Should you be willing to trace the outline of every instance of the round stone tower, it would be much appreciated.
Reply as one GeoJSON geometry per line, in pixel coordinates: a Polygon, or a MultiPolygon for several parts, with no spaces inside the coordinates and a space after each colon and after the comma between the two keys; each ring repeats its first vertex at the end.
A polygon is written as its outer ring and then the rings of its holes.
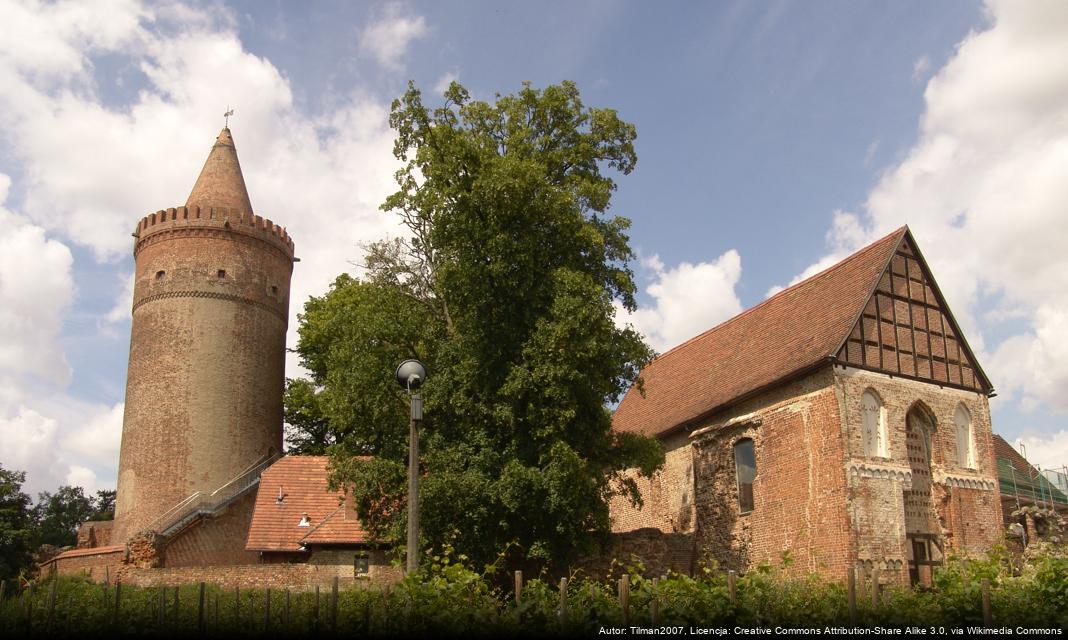
{"type": "Polygon", "coordinates": [[[224,127],[213,146],[185,206],[159,211],[141,219],[134,233],[135,279],[131,343],[118,479],[114,540],[116,544],[147,528],[162,529],[179,504],[201,491],[191,502],[206,497],[282,447],[284,364],[290,281],[294,260],[294,244],[284,229],[253,213],[230,130],[224,127]]]}

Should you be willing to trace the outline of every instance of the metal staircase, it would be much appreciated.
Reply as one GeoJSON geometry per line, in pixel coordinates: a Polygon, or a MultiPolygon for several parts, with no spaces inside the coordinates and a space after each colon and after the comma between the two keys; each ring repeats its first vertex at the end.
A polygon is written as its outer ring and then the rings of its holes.
{"type": "Polygon", "coordinates": [[[200,517],[211,517],[245,494],[259,483],[261,473],[274,462],[282,457],[282,453],[272,453],[262,457],[229,481],[211,493],[199,491],[193,493],[159,516],[145,527],[146,530],[155,531],[165,536],[173,536],[200,517]]]}

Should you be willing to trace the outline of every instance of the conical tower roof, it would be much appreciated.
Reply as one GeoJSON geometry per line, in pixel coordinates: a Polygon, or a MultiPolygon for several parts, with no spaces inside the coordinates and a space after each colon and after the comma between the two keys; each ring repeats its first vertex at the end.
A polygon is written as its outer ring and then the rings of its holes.
{"type": "Polygon", "coordinates": [[[235,145],[229,129],[223,128],[215,141],[202,170],[186,202],[186,206],[215,207],[226,207],[242,212],[253,212],[238,158],[235,145]]]}

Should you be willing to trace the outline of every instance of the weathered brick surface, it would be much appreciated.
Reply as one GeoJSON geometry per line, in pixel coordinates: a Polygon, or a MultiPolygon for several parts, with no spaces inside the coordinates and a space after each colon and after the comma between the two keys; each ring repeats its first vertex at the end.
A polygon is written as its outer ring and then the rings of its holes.
{"type": "Polygon", "coordinates": [[[230,130],[221,130],[185,206],[158,211],[139,220],[134,233],[135,278],[130,353],[113,540],[120,543],[147,527],[167,525],[153,521],[196,492],[213,492],[272,450],[281,451],[285,340],[294,245],[285,229],[253,213],[230,130]]]}
{"type": "Polygon", "coordinates": [[[986,550],[1002,538],[1001,515],[988,400],[985,395],[856,369],[836,367],[833,372],[840,390],[844,418],[842,427],[849,453],[846,466],[850,481],[849,508],[855,538],[854,547],[855,558],[865,566],[875,563],[885,572],[898,571],[898,579],[905,581],[907,551],[905,538],[903,492],[912,486],[912,476],[906,449],[906,415],[919,404],[934,420],[930,454],[934,518],[947,552],[974,553],[986,550]],[[886,412],[888,439],[888,457],[879,459],[864,455],[860,398],[866,389],[871,389],[882,399],[886,412]],[[975,452],[975,468],[966,468],[958,462],[954,412],[962,403],[971,415],[975,452]]]}
{"type": "Polygon", "coordinates": [[[259,562],[259,553],[246,551],[245,545],[257,492],[251,491],[229,505],[225,510],[211,518],[201,518],[184,530],[173,536],[166,546],[166,567],[254,564],[259,562]]]}
{"type": "Polygon", "coordinates": [[[626,571],[642,569],[646,576],[652,577],[664,575],[670,571],[691,576],[694,569],[694,556],[695,535],[691,533],[679,533],[665,532],[658,528],[649,527],[630,531],[612,534],[610,544],[597,556],[585,558],[575,566],[587,575],[595,577],[616,576],[626,571]]]}
{"type": "Polygon", "coordinates": [[[643,498],[643,504],[640,508],[633,506],[625,496],[614,496],[610,505],[613,532],[627,532],[645,528],[654,528],[666,533],[679,532],[685,533],[694,531],[694,485],[692,447],[685,432],[679,432],[661,440],[665,450],[665,466],[650,478],[641,477],[635,470],[628,470],[627,475],[635,481],[643,498]]]}
{"type": "Polygon", "coordinates": [[[697,502],[698,563],[743,571],[763,562],[779,564],[788,556],[787,571],[800,573],[818,571],[833,575],[844,573],[849,549],[848,523],[845,512],[845,479],[841,464],[841,440],[838,433],[839,407],[830,370],[824,370],[759,395],[731,409],[713,416],[693,432],[697,502]],[[740,514],[733,450],[734,444],[745,437],[754,440],[758,473],[754,482],[754,509],[749,514],[740,514]]]}
{"type": "Polygon", "coordinates": [[[41,565],[40,570],[42,575],[48,575],[54,572],[60,575],[86,575],[97,581],[103,581],[107,578],[113,579],[120,573],[126,553],[123,546],[94,549],[88,549],[78,550],[78,554],[66,554],[41,565]]]}
{"type": "Polygon", "coordinates": [[[108,521],[88,521],[81,524],[78,529],[76,547],[80,549],[109,546],[114,522],[112,519],[108,521]]]}
{"type": "MultiPolygon", "coordinates": [[[[665,515],[673,513],[682,491],[694,486],[697,565],[744,571],[762,562],[778,564],[788,555],[788,572],[816,571],[840,579],[849,567],[879,568],[884,582],[908,582],[904,492],[913,488],[905,441],[907,412],[920,402],[936,422],[931,442],[931,520],[947,552],[972,553],[986,550],[1001,538],[1001,517],[986,395],[829,364],[824,369],[766,392],[697,424],[684,445],[676,438],[667,443],[670,454],[692,456],[692,475],[680,474],[681,464],[670,465],[650,482],[640,483],[647,506],[639,512],[618,501],[612,505],[614,530],[621,532],[651,526],[663,532],[677,531],[665,515]],[[886,410],[888,444],[886,457],[868,457],[864,451],[861,395],[870,388],[880,397],[886,410]],[[733,445],[745,437],[755,442],[757,462],[753,511],[745,515],[739,512],[733,445]],[[971,414],[976,455],[975,469],[959,465],[953,413],[962,402],[971,414]]],[[[659,551],[639,547],[653,559],[659,551]]]]}
{"type": "Polygon", "coordinates": [[[144,569],[132,567],[124,567],[121,577],[124,582],[141,586],[178,585],[203,581],[225,587],[256,588],[286,588],[298,590],[313,589],[316,585],[329,588],[336,576],[341,587],[391,584],[399,581],[404,574],[400,568],[392,565],[386,552],[375,550],[369,552],[369,572],[366,576],[356,577],[354,567],[355,550],[331,550],[324,552],[314,552],[303,562],[287,562],[216,566],[193,566],[144,569]]]}

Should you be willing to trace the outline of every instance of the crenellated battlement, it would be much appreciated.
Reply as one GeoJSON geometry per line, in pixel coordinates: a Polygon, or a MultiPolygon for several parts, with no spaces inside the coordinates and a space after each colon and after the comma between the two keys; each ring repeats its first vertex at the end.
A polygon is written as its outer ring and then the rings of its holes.
{"type": "Polygon", "coordinates": [[[186,229],[204,229],[235,233],[260,239],[280,249],[292,260],[294,253],[294,243],[285,228],[261,216],[231,208],[221,207],[182,206],[158,211],[144,216],[138,223],[133,235],[136,239],[134,250],[135,257],[142,246],[151,238],[161,233],[186,229]]]}

